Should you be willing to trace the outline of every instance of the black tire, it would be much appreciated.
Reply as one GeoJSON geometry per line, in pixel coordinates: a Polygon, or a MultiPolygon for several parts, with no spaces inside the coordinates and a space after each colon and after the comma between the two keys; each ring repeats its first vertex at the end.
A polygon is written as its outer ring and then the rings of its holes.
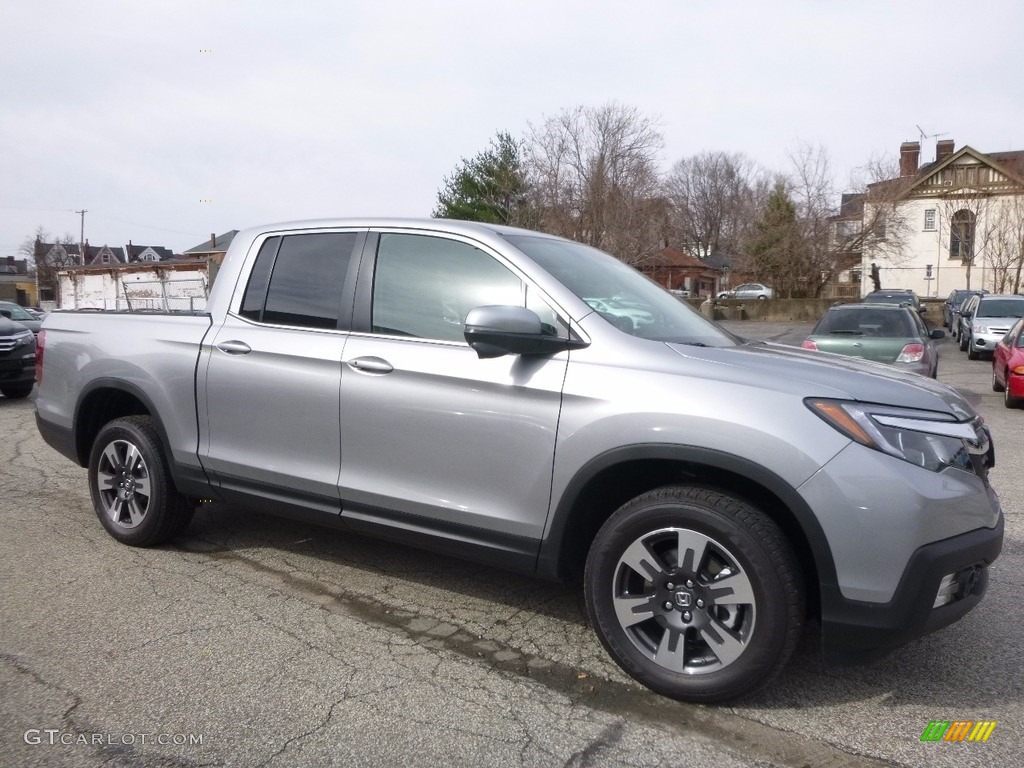
{"type": "Polygon", "coordinates": [[[9,399],[20,399],[28,397],[31,394],[34,384],[30,384],[28,385],[11,385],[0,387],[0,392],[9,399]]]}
{"type": "Polygon", "coordinates": [[[980,358],[980,354],[973,343],[973,339],[969,339],[968,347],[967,352],[967,356],[969,360],[976,360],[980,358]]]}
{"type": "Polygon", "coordinates": [[[768,683],[785,665],[797,644],[804,621],[805,599],[803,580],[792,550],[777,524],[745,501],[711,489],[686,486],[670,486],[646,493],[623,505],[605,522],[591,545],[584,576],[586,603],[595,631],[614,660],[631,676],[656,692],[675,699],[699,703],[717,702],[748,694],[768,683]]]}
{"type": "Polygon", "coordinates": [[[1009,379],[1007,379],[1007,385],[1004,389],[1004,406],[1009,409],[1017,408],[1024,404],[1024,400],[1010,396],[1009,383],[1009,379]]]}
{"type": "Polygon", "coordinates": [[[993,363],[992,374],[992,392],[1005,392],[1005,386],[999,383],[996,376],[996,370],[995,363],[993,363]]]}
{"type": "Polygon", "coordinates": [[[960,351],[968,351],[969,337],[962,332],[959,336],[959,347],[960,351]]]}
{"type": "Polygon", "coordinates": [[[162,444],[150,418],[143,416],[131,416],[111,421],[102,428],[94,441],[89,460],[89,485],[95,510],[106,531],[123,544],[141,547],[152,546],[166,541],[184,530],[191,521],[194,509],[175,487],[162,444]]]}

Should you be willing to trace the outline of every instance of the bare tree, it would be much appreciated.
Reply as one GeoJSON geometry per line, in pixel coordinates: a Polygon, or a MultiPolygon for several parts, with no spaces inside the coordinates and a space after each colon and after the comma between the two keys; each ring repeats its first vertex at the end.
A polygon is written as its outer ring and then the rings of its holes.
{"type": "Polygon", "coordinates": [[[913,179],[899,179],[898,167],[894,161],[875,158],[854,172],[849,185],[854,188],[868,188],[866,193],[843,196],[843,205],[837,208],[833,202],[837,196],[830,158],[825,147],[800,143],[788,154],[792,167],[789,183],[796,204],[804,246],[801,252],[803,261],[798,271],[807,295],[820,296],[827,285],[834,282],[838,272],[860,266],[863,254],[867,249],[871,261],[884,261],[890,264],[902,263],[907,257],[906,245],[911,232],[909,222],[900,201],[913,179]]]}
{"type": "Polygon", "coordinates": [[[33,236],[26,239],[18,249],[29,263],[29,268],[35,271],[37,284],[40,290],[41,298],[52,299],[57,295],[57,271],[78,264],[78,246],[72,236],[67,233],[59,239],[51,235],[42,226],[38,226],[33,236]]]}
{"type": "Polygon", "coordinates": [[[938,208],[941,225],[936,229],[943,249],[948,250],[950,258],[959,258],[965,270],[965,288],[971,289],[973,271],[980,258],[986,256],[987,247],[995,235],[996,230],[993,226],[993,220],[998,217],[996,197],[973,184],[961,183],[954,186],[938,199],[938,208]]]}
{"type": "Polygon", "coordinates": [[[1024,194],[1003,196],[989,206],[984,219],[981,223],[982,231],[981,239],[983,248],[987,249],[987,263],[990,269],[992,289],[997,293],[1017,293],[1021,290],[1022,270],[1024,263],[1024,194]]]}
{"type": "Polygon", "coordinates": [[[574,239],[601,248],[632,264],[639,263],[665,245],[668,225],[668,207],[660,192],[660,182],[655,155],[664,142],[655,122],[633,108],[612,103],[599,107],[577,107],[548,118],[539,126],[531,126],[525,143],[527,167],[542,230],[574,239]]]}
{"type": "Polygon", "coordinates": [[[675,163],[665,180],[665,194],[671,204],[672,225],[677,239],[700,257],[723,252],[737,256],[750,233],[750,228],[771,187],[769,175],[752,160],[741,153],[712,151],[681,159],[675,163]]]}

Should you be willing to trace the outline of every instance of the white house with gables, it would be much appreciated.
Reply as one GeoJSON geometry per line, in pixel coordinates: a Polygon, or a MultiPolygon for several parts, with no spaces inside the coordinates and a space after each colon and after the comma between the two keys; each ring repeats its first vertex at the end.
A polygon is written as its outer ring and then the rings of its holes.
{"type": "Polygon", "coordinates": [[[882,288],[908,288],[922,296],[945,297],[954,289],[985,288],[993,292],[1012,293],[1022,288],[1021,266],[1024,261],[1024,151],[983,153],[966,145],[956,152],[953,140],[937,141],[935,161],[919,166],[920,142],[904,142],[900,149],[900,177],[869,185],[863,220],[868,223],[872,205],[886,205],[887,222],[874,224],[872,235],[866,239],[862,253],[861,285],[863,294],[873,290],[872,265],[876,263],[882,288]]]}

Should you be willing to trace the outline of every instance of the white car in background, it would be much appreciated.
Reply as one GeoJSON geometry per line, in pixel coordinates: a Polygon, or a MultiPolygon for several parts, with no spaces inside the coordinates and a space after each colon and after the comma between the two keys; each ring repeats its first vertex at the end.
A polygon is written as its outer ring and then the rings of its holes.
{"type": "Polygon", "coordinates": [[[773,298],[773,288],[759,283],[744,283],[732,290],[719,293],[717,298],[756,299],[764,300],[773,298]]]}

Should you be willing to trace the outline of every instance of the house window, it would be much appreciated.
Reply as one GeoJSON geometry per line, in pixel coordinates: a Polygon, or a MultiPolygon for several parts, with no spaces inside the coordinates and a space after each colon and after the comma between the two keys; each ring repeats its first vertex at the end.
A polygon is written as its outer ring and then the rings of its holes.
{"type": "Polygon", "coordinates": [[[886,240],[886,219],[882,216],[880,216],[875,222],[873,228],[873,235],[878,239],[886,240]]]}
{"type": "Polygon", "coordinates": [[[101,262],[104,263],[109,263],[111,259],[110,258],[110,254],[106,253],[102,253],[104,254],[101,254],[101,262]]]}
{"type": "Polygon", "coordinates": [[[936,228],[936,209],[926,209],[924,212],[924,230],[929,231],[934,231],[936,228]]]}
{"type": "Polygon", "coordinates": [[[849,282],[859,285],[862,279],[862,270],[851,270],[849,282]]]}
{"type": "Polygon", "coordinates": [[[949,259],[959,259],[964,265],[972,262],[975,233],[975,215],[970,211],[962,209],[954,214],[951,221],[949,259]]]}

